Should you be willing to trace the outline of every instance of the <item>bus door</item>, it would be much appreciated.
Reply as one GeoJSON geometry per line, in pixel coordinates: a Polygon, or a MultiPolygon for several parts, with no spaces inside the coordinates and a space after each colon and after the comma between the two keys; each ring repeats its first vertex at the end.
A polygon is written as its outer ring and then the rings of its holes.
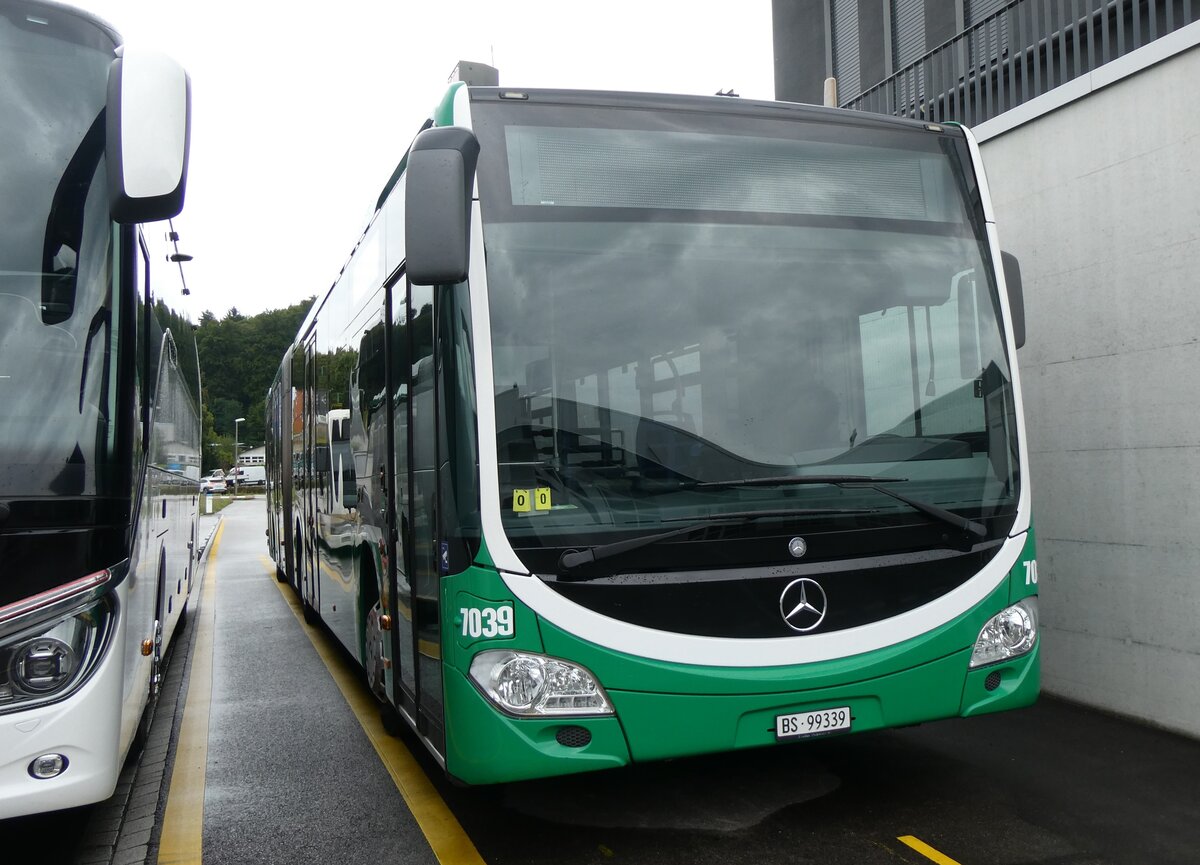
{"type": "Polygon", "coordinates": [[[301,536],[298,551],[301,598],[315,610],[319,610],[319,581],[316,577],[316,496],[319,490],[316,461],[317,427],[317,407],[315,333],[309,333],[301,347],[303,370],[302,386],[298,387],[302,400],[302,459],[296,493],[301,536]]]}
{"type": "Polygon", "coordinates": [[[439,749],[443,748],[441,658],[439,624],[439,557],[437,532],[436,409],[433,288],[411,286],[407,304],[398,295],[393,304],[392,350],[395,483],[393,498],[397,544],[395,576],[396,606],[394,646],[400,674],[396,679],[396,702],[416,721],[418,729],[439,749]]]}
{"type": "Polygon", "coordinates": [[[278,565],[283,568],[283,573],[294,579],[295,561],[294,542],[288,530],[290,525],[289,516],[292,512],[292,494],[294,479],[292,470],[291,445],[293,430],[293,406],[294,400],[290,375],[293,349],[289,348],[284,356],[277,387],[273,393],[271,423],[274,429],[268,439],[273,439],[275,452],[269,460],[268,474],[273,473],[269,504],[269,509],[278,565]]]}
{"type": "Polygon", "coordinates": [[[393,680],[399,668],[389,629],[396,618],[394,561],[396,549],[388,491],[393,488],[389,397],[386,343],[390,329],[384,314],[366,324],[358,347],[357,366],[353,371],[349,393],[349,450],[350,467],[344,477],[345,506],[353,509],[353,542],[359,565],[361,613],[365,618],[363,656],[370,686],[380,699],[394,700],[393,680]]]}
{"type": "Polygon", "coordinates": [[[305,400],[304,385],[304,348],[299,346],[287,354],[290,363],[284,396],[287,428],[287,455],[281,472],[289,476],[285,490],[281,531],[287,533],[287,572],[289,581],[300,595],[304,582],[304,545],[302,527],[304,477],[305,400]]]}

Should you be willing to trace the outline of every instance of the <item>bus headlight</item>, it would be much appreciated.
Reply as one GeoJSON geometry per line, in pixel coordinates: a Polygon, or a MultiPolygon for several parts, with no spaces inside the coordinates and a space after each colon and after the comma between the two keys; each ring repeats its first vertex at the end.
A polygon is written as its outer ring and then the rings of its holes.
{"type": "Polygon", "coordinates": [[[994,616],[984,625],[976,641],[969,666],[975,668],[1008,660],[1028,653],[1036,644],[1038,633],[1038,613],[1036,595],[1023,599],[994,616]]]}
{"type": "Polygon", "coordinates": [[[14,684],[24,692],[32,694],[43,694],[55,691],[68,681],[77,668],[78,657],[73,647],[55,637],[40,637],[22,644],[14,654],[12,665],[12,676],[14,684]]]}
{"type": "Polygon", "coordinates": [[[53,620],[41,622],[0,638],[0,713],[29,708],[37,704],[60,699],[83,683],[103,653],[112,619],[112,610],[108,597],[53,620]]]}
{"type": "Polygon", "coordinates": [[[589,671],[569,662],[537,654],[509,651],[483,651],[472,660],[470,675],[479,688],[499,707],[510,714],[527,717],[612,714],[613,710],[604,690],[589,671]]]}

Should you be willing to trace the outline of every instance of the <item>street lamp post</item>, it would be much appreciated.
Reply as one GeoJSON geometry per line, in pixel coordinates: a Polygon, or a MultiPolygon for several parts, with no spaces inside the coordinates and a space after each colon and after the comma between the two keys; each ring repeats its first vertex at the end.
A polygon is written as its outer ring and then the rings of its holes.
{"type": "Polygon", "coordinates": [[[238,451],[239,441],[238,428],[241,422],[247,420],[243,417],[235,418],[234,455],[234,462],[233,466],[234,480],[234,498],[236,499],[238,495],[238,483],[239,479],[238,464],[238,451]]]}

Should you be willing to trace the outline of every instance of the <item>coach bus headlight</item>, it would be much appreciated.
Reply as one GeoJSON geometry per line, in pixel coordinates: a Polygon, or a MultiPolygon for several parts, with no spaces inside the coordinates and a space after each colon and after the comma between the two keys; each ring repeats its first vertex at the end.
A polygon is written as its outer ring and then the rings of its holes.
{"type": "Polygon", "coordinates": [[[984,666],[1008,660],[1028,653],[1036,644],[1038,632],[1037,597],[1028,597],[1002,611],[987,622],[977,638],[970,662],[972,668],[984,666]]]}
{"type": "Polygon", "coordinates": [[[32,694],[41,694],[55,691],[68,681],[77,668],[79,658],[71,645],[53,637],[42,637],[24,643],[15,654],[12,667],[14,681],[22,690],[32,694]]]}
{"type": "Polygon", "coordinates": [[[82,684],[102,654],[112,617],[109,599],[90,602],[84,607],[55,620],[41,622],[0,639],[0,712],[28,708],[38,703],[59,699],[82,684]]]}
{"type": "Polygon", "coordinates": [[[604,690],[589,671],[569,662],[536,654],[508,651],[485,651],[474,657],[470,670],[471,678],[493,702],[510,714],[527,717],[612,714],[612,708],[604,690]]]}

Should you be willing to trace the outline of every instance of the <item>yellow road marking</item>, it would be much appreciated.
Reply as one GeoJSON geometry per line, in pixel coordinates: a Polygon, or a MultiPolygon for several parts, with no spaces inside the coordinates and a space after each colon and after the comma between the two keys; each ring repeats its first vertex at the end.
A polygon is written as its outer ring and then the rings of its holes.
{"type": "Polygon", "coordinates": [[[914,836],[908,835],[906,836],[900,836],[898,840],[930,860],[941,865],[960,865],[957,861],[945,855],[914,836]]]}
{"type": "Polygon", "coordinates": [[[215,563],[224,527],[222,521],[211,543],[202,583],[200,615],[197,622],[198,630],[190,664],[189,682],[180,734],[176,750],[159,845],[158,865],[193,865],[202,861],[202,842],[209,717],[212,685],[212,662],[215,615],[215,563]]]}
{"type": "Polygon", "coordinates": [[[288,586],[274,579],[275,564],[264,557],[264,561],[269,567],[268,573],[304,630],[391,776],[396,786],[424,834],[441,865],[483,865],[484,861],[461,826],[413,756],[399,740],[387,734],[382,725],[376,701],[362,685],[360,679],[328,641],[318,636],[318,631],[304,622],[299,603],[288,586]]]}

